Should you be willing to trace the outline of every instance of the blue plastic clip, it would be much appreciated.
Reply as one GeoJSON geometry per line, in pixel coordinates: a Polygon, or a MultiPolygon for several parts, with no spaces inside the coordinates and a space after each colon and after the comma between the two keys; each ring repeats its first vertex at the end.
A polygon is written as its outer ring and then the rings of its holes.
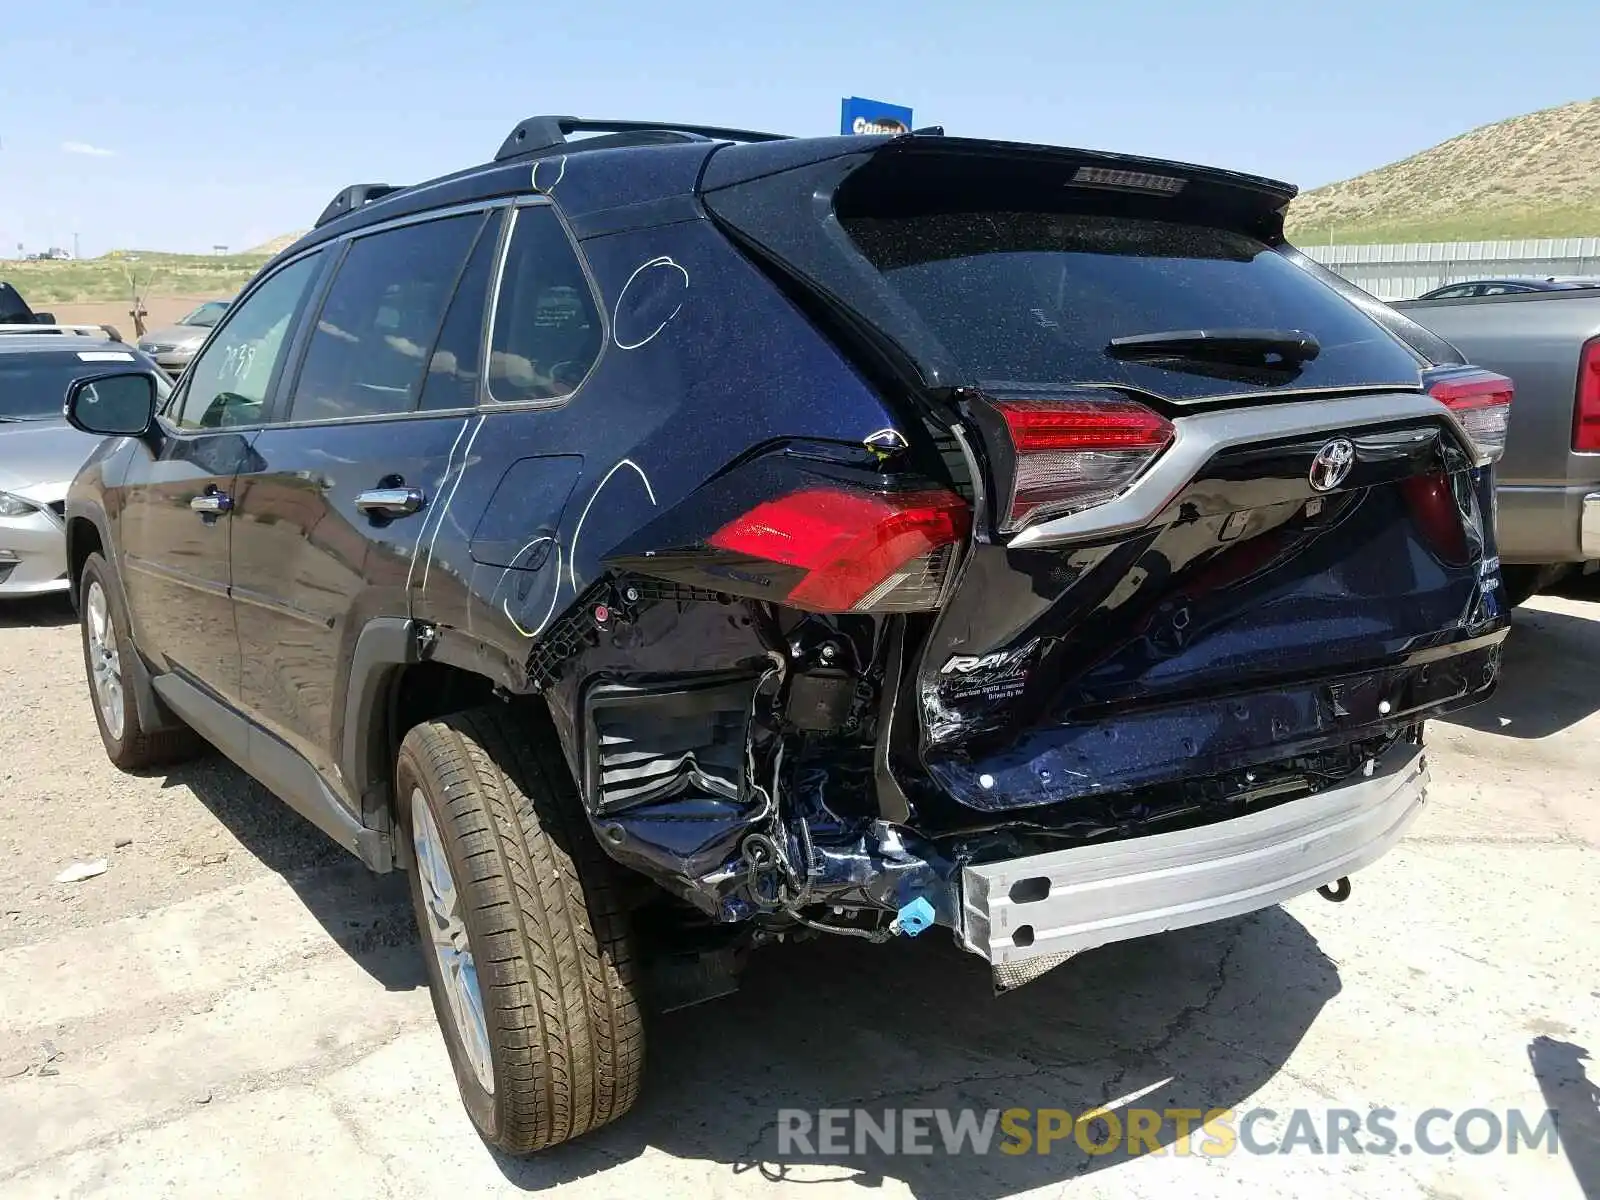
{"type": "Polygon", "coordinates": [[[894,932],[910,937],[915,937],[933,924],[936,916],[933,906],[923,897],[918,897],[899,909],[892,925],[894,932]]]}

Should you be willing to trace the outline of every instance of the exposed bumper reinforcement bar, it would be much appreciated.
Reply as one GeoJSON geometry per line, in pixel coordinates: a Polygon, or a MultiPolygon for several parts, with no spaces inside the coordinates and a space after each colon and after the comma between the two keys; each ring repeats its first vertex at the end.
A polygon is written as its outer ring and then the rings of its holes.
{"type": "Polygon", "coordinates": [[[1396,769],[1245,816],[1200,827],[962,869],[962,940],[966,948],[993,963],[997,971],[1023,963],[1042,968],[1097,945],[1217,920],[1261,909],[1343,876],[1377,859],[1399,839],[1424,802],[1427,777],[1424,757],[1420,749],[1396,769]]]}

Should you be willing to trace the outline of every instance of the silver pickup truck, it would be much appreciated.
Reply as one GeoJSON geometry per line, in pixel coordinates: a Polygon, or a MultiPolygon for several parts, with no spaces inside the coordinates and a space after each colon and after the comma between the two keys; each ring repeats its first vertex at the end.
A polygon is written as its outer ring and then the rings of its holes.
{"type": "Polygon", "coordinates": [[[1515,604],[1567,574],[1600,568],[1600,288],[1402,302],[1393,306],[1458,349],[1466,360],[1511,377],[1516,386],[1505,452],[1498,471],[1498,541],[1509,597],[1515,604]]]}

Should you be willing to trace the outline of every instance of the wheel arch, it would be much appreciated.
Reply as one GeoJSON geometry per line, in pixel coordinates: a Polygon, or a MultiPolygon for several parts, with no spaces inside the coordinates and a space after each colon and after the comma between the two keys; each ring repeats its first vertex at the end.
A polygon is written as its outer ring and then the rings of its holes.
{"type": "Polygon", "coordinates": [[[351,657],[343,707],[343,726],[339,740],[339,766],[365,825],[390,837],[398,864],[409,861],[408,851],[399,837],[394,788],[394,765],[401,741],[410,729],[424,721],[483,705],[526,689],[525,681],[499,678],[486,665],[503,656],[484,653],[487,648],[458,630],[443,630],[408,618],[382,617],[368,620],[357,637],[351,657]]]}
{"type": "Polygon", "coordinates": [[[66,545],[68,569],[72,601],[76,607],[83,568],[90,554],[98,552],[110,560],[107,550],[109,540],[104,533],[101,515],[97,513],[92,515],[82,512],[69,513],[66,528],[66,545]]]}

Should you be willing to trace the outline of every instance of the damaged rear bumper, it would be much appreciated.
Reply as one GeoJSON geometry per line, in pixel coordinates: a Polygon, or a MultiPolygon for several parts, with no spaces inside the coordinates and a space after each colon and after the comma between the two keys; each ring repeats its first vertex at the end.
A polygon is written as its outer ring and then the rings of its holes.
{"type": "Polygon", "coordinates": [[[1337,879],[1377,859],[1400,838],[1424,804],[1427,773],[1421,748],[1385,772],[1238,818],[1178,831],[963,868],[960,940],[966,948],[991,962],[1001,977],[1012,968],[1025,979],[1077,952],[1103,944],[1222,919],[1258,910],[1337,879]]]}

